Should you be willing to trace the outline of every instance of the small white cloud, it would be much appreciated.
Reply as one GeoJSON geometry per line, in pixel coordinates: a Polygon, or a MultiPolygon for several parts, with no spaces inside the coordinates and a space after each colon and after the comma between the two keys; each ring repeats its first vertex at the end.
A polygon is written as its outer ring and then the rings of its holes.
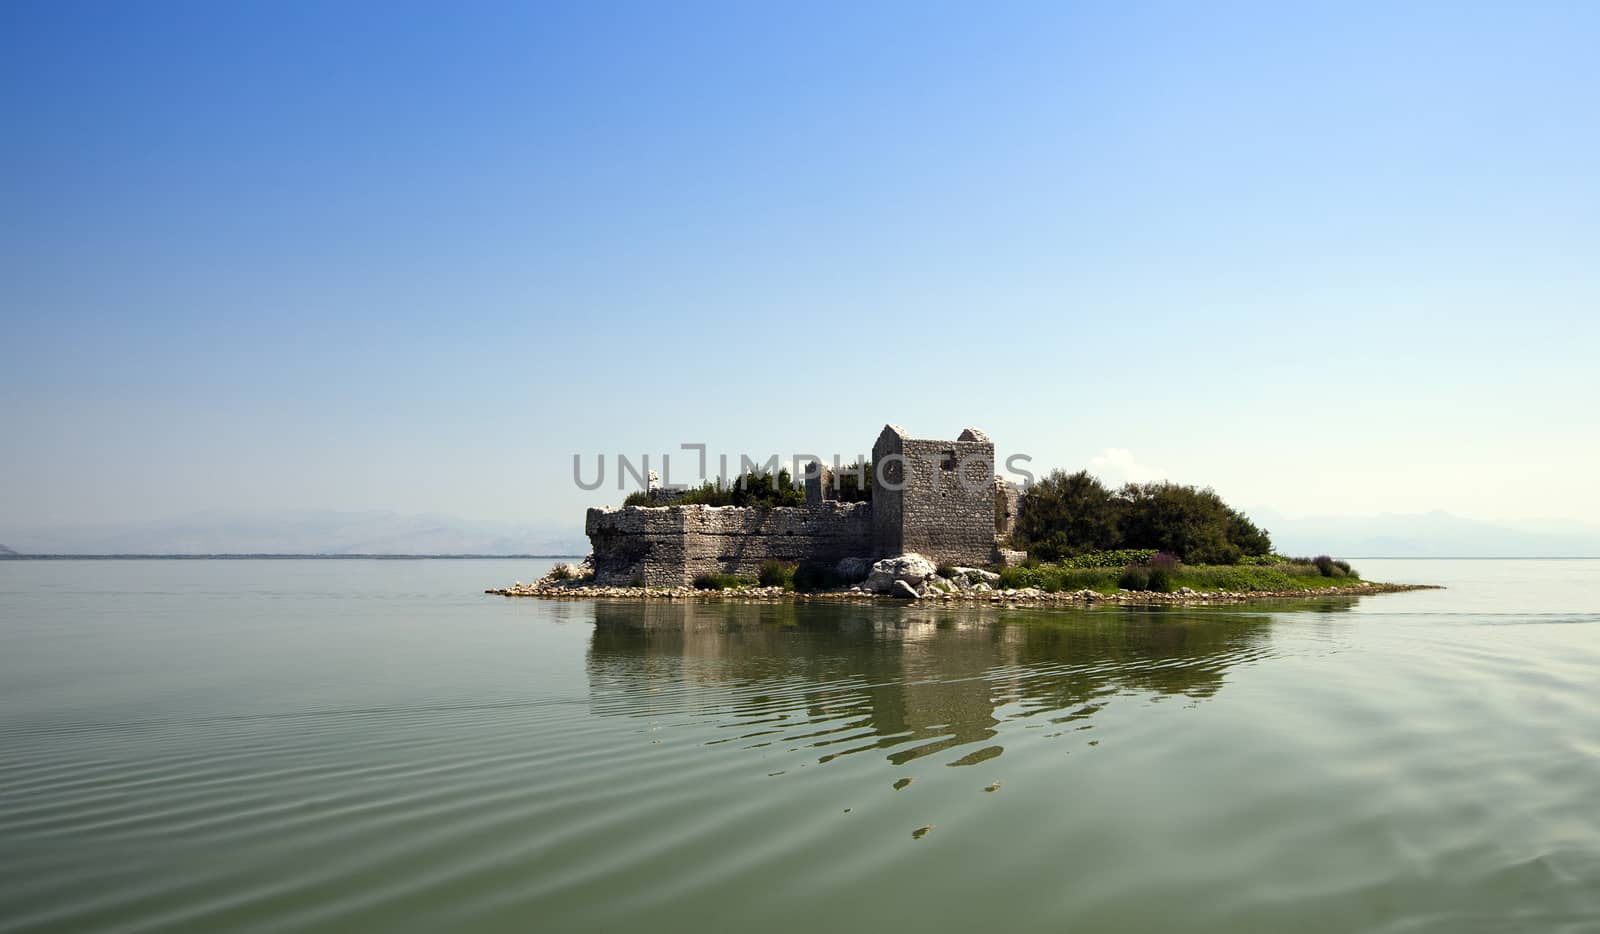
{"type": "Polygon", "coordinates": [[[1163,469],[1142,464],[1137,461],[1130,450],[1119,448],[1108,448],[1090,459],[1090,472],[1105,482],[1113,486],[1128,482],[1143,483],[1164,478],[1167,474],[1163,469]]]}

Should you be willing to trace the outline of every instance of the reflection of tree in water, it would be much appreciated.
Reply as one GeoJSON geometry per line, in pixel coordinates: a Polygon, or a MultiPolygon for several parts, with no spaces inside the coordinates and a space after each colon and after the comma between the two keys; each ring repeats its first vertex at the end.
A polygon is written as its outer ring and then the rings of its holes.
{"type": "Polygon", "coordinates": [[[971,764],[1000,754],[1000,746],[989,745],[1003,720],[1037,716],[1060,723],[1089,719],[1113,694],[1124,693],[1209,697],[1222,687],[1230,667],[1271,653],[1270,613],[1175,609],[1052,611],[963,607],[891,607],[838,604],[598,603],[588,662],[593,708],[602,715],[649,716],[689,714],[731,729],[730,738],[780,737],[785,744],[813,746],[823,762],[850,753],[882,749],[896,763],[959,747],[977,747],[950,764],[971,764]]]}

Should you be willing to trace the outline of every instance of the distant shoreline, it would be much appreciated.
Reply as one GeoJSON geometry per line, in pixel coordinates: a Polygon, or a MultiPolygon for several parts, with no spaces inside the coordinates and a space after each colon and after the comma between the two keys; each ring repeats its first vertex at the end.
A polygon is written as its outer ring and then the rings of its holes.
{"type": "Polygon", "coordinates": [[[225,553],[221,554],[14,554],[0,555],[0,561],[55,560],[415,560],[544,559],[581,558],[579,554],[361,554],[225,553]]]}

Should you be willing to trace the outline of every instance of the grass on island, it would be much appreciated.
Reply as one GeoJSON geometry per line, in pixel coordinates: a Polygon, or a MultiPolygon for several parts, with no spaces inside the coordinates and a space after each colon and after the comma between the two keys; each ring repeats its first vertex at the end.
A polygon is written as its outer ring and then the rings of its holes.
{"type": "MultiPolygon", "coordinates": [[[[1053,562],[1030,561],[1016,567],[997,567],[999,590],[1035,588],[1050,593],[1090,590],[1111,595],[1119,591],[1172,592],[1184,588],[1202,592],[1313,592],[1361,582],[1360,574],[1346,562],[1326,556],[1300,558],[1272,555],[1247,558],[1235,565],[1193,565],[1182,563],[1169,554],[1146,549],[1121,549],[1088,553],[1053,562]]],[[[692,582],[698,590],[737,590],[758,587],[778,587],[786,591],[807,593],[837,589],[853,583],[824,567],[770,560],[762,564],[755,579],[731,574],[700,574],[692,582]]],[[[954,577],[954,568],[941,565],[940,575],[947,578],[954,577]]]]}
{"type": "Polygon", "coordinates": [[[1360,575],[1348,563],[1325,556],[1314,558],[1294,558],[1272,555],[1249,558],[1235,565],[1192,565],[1179,562],[1170,555],[1141,550],[1123,550],[1112,552],[1095,552],[1052,563],[1032,562],[999,570],[1001,587],[1013,589],[1036,588],[1048,592],[1090,590],[1110,594],[1119,591],[1170,592],[1185,588],[1205,592],[1235,592],[1318,591],[1361,582],[1360,575]]]}

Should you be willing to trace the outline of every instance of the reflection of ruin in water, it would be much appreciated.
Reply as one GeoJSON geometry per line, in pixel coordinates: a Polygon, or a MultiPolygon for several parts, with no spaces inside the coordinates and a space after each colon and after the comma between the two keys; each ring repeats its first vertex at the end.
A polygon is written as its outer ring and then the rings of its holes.
{"type": "MultiPolygon", "coordinates": [[[[844,754],[880,749],[896,764],[958,747],[974,747],[949,764],[973,764],[1001,753],[991,742],[1003,721],[1037,717],[1061,730],[1082,729],[1113,694],[1147,694],[1208,698],[1222,686],[1230,667],[1271,653],[1271,613],[1157,608],[1078,611],[919,606],[888,607],[840,604],[604,602],[592,605],[595,624],[588,661],[592,709],[606,716],[689,716],[730,729],[729,740],[758,738],[815,749],[823,763],[844,754]]],[[[1325,612],[1347,611],[1354,601],[1336,601],[1317,608],[1325,612]]]]}

